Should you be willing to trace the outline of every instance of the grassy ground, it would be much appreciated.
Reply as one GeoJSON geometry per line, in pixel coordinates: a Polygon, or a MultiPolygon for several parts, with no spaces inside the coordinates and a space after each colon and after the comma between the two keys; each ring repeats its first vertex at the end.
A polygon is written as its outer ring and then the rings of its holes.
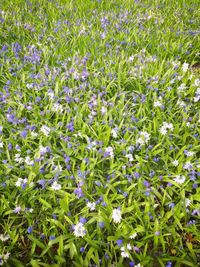
{"type": "Polygon", "coordinates": [[[102,0],[46,1],[2,0],[0,4],[0,266],[60,266],[77,267],[100,266],[104,267],[141,266],[164,266],[168,267],[191,266],[196,267],[200,262],[200,190],[199,186],[200,166],[200,133],[199,129],[200,119],[200,77],[198,67],[200,63],[199,13],[200,5],[199,0],[177,1],[102,0]]]}

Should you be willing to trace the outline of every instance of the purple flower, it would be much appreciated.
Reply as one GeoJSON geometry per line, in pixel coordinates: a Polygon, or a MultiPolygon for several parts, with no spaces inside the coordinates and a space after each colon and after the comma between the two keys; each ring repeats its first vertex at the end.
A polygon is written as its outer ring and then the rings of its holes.
{"type": "Polygon", "coordinates": [[[104,228],[105,224],[104,222],[99,222],[99,224],[100,228],[104,228]]]}
{"type": "Polygon", "coordinates": [[[21,209],[21,207],[20,206],[16,206],[16,207],[13,212],[16,213],[20,213],[21,209]]]}
{"type": "Polygon", "coordinates": [[[150,185],[150,183],[146,180],[144,180],[143,184],[145,185],[143,186],[149,187],[150,185]]]}
{"type": "Polygon", "coordinates": [[[81,247],[80,250],[81,254],[82,253],[85,251],[84,247],[81,247]]]}
{"type": "Polygon", "coordinates": [[[80,198],[84,197],[84,194],[81,187],[78,187],[78,188],[74,190],[74,194],[77,195],[78,198],[80,198]]]}
{"type": "Polygon", "coordinates": [[[50,242],[51,240],[55,240],[55,236],[50,236],[49,238],[50,242]]]}
{"type": "Polygon", "coordinates": [[[116,242],[119,247],[123,244],[123,240],[121,239],[117,240],[116,242]]]}
{"type": "Polygon", "coordinates": [[[31,234],[33,230],[33,227],[31,226],[29,226],[27,230],[28,234],[31,234]]]}
{"type": "Polygon", "coordinates": [[[138,172],[134,172],[134,176],[136,179],[140,178],[140,174],[138,172]]]}
{"type": "Polygon", "coordinates": [[[82,218],[81,216],[79,221],[83,224],[85,224],[87,221],[87,219],[83,217],[82,218]]]}

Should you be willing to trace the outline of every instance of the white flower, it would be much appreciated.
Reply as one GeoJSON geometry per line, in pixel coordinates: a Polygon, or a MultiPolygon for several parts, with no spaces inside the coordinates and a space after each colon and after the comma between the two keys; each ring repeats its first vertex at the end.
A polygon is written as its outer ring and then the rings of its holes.
{"type": "Polygon", "coordinates": [[[162,102],[158,100],[156,101],[154,101],[154,107],[162,107],[162,102]]]}
{"type": "Polygon", "coordinates": [[[51,110],[54,112],[62,113],[63,111],[63,106],[60,104],[56,103],[55,102],[52,106],[51,110]]]}
{"type": "Polygon", "coordinates": [[[106,114],[107,110],[107,108],[103,106],[102,105],[101,111],[102,115],[106,114]]]}
{"type": "Polygon", "coordinates": [[[190,206],[191,202],[191,200],[187,198],[186,197],[185,202],[186,207],[190,206]]]}
{"type": "Polygon", "coordinates": [[[39,152],[40,154],[44,154],[48,152],[48,147],[43,147],[41,144],[39,147],[39,152]]]}
{"type": "Polygon", "coordinates": [[[50,90],[47,94],[52,101],[54,98],[54,93],[51,91],[50,90]]]}
{"type": "Polygon", "coordinates": [[[21,187],[22,185],[27,183],[28,179],[27,181],[27,178],[23,179],[22,178],[18,178],[17,182],[14,184],[18,187],[21,187]]]}
{"type": "Polygon", "coordinates": [[[94,202],[89,202],[88,201],[87,206],[91,211],[94,211],[96,206],[96,203],[94,202]]]}
{"type": "Polygon", "coordinates": [[[114,209],[112,214],[112,218],[115,223],[119,223],[120,222],[122,218],[121,215],[121,211],[118,209],[114,209]]]}
{"type": "Polygon", "coordinates": [[[21,209],[21,207],[20,206],[16,206],[16,208],[12,211],[15,213],[20,213],[21,209]]]}
{"type": "Polygon", "coordinates": [[[200,87],[198,87],[196,91],[196,95],[200,95],[200,87]]]}
{"type": "Polygon", "coordinates": [[[184,176],[177,175],[174,179],[175,182],[179,184],[183,184],[185,181],[186,177],[184,176]]]}
{"type": "Polygon", "coordinates": [[[184,164],[183,168],[187,170],[189,170],[193,167],[191,162],[189,161],[188,161],[184,164]]]}
{"type": "Polygon", "coordinates": [[[113,148],[110,146],[105,149],[105,153],[108,154],[112,159],[114,156],[113,148]]]}
{"type": "Polygon", "coordinates": [[[179,162],[178,160],[174,160],[172,163],[174,166],[178,166],[179,162]]]}
{"type": "Polygon", "coordinates": [[[200,99],[200,95],[198,95],[193,98],[193,99],[195,103],[199,101],[200,99]]]}
{"type": "Polygon", "coordinates": [[[3,148],[3,143],[0,139],[0,148],[3,148]]]}
{"type": "Polygon", "coordinates": [[[160,129],[160,133],[163,135],[166,135],[167,134],[167,130],[168,130],[172,131],[174,128],[172,124],[172,123],[163,122],[163,124],[160,129]]]}
{"type": "Polygon", "coordinates": [[[188,70],[189,64],[188,63],[184,63],[182,66],[182,71],[185,72],[188,70]]]}
{"type": "Polygon", "coordinates": [[[123,258],[128,258],[129,256],[128,252],[124,251],[123,252],[122,250],[121,255],[123,258]]]}
{"type": "Polygon", "coordinates": [[[127,243],[126,249],[123,245],[120,250],[121,250],[121,255],[124,259],[125,258],[129,257],[129,252],[128,254],[127,250],[131,250],[132,246],[131,248],[130,242],[128,245],[127,243]]]}
{"type": "Polygon", "coordinates": [[[127,245],[127,250],[131,250],[132,247],[131,246],[129,242],[127,245]]]}
{"type": "Polygon", "coordinates": [[[200,79],[195,79],[194,84],[194,86],[199,86],[200,84],[200,79]]]}
{"type": "Polygon", "coordinates": [[[139,133],[139,137],[136,141],[137,144],[143,145],[149,141],[150,139],[150,134],[144,131],[143,131],[139,133]]]}
{"type": "Polygon", "coordinates": [[[59,172],[63,171],[62,170],[62,166],[58,165],[54,165],[54,171],[59,172]]]}
{"type": "Polygon", "coordinates": [[[10,236],[8,234],[6,235],[0,234],[0,240],[3,242],[7,241],[8,239],[9,241],[10,236]]]}
{"type": "Polygon", "coordinates": [[[177,101],[177,105],[180,107],[186,107],[186,105],[184,101],[181,101],[180,99],[177,101]]]}
{"type": "Polygon", "coordinates": [[[38,133],[37,133],[33,131],[32,130],[31,135],[33,138],[34,138],[38,136],[38,133]]]}
{"type": "Polygon", "coordinates": [[[129,61],[132,62],[133,62],[134,58],[134,55],[133,55],[129,57],[129,61]]]}
{"type": "Polygon", "coordinates": [[[21,163],[25,160],[21,157],[20,158],[20,154],[16,154],[15,157],[15,161],[19,163],[21,163]]]}
{"type": "Polygon", "coordinates": [[[187,88],[185,84],[183,83],[177,88],[179,92],[181,92],[185,90],[187,88]]]}
{"type": "Polygon", "coordinates": [[[33,165],[34,165],[34,161],[30,159],[30,157],[28,155],[25,159],[25,163],[30,166],[33,165]]]}
{"type": "Polygon", "coordinates": [[[138,264],[133,267],[143,267],[139,262],[138,264]]]}
{"type": "Polygon", "coordinates": [[[167,134],[167,130],[165,126],[161,126],[160,131],[160,132],[162,135],[166,135],[167,134]]]}
{"type": "Polygon", "coordinates": [[[52,189],[56,190],[60,190],[61,189],[61,185],[56,182],[58,181],[54,181],[52,185],[51,186],[52,189]]]}
{"type": "Polygon", "coordinates": [[[74,235],[77,237],[82,237],[86,235],[86,230],[83,224],[79,222],[78,224],[74,226],[74,235]]]}
{"type": "Polygon", "coordinates": [[[48,136],[51,130],[50,128],[45,125],[43,125],[40,130],[41,130],[42,133],[46,136],[48,136]]]}
{"type": "Polygon", "coordinates": [[[130,239],[135,239],[137,237],[137,233],[133,233],[130,237],[130,239]]]}
{"type": "Polygon", "coordinates": [[[117,130],[116,129],[112,129],[111,132],[111,133],[113,137],[113,138],[117,138],[117,130]]]}
{"type": "Polygon", "coordinates": [[[195,152],[191,151],[188,151],[185,153],[187,157],[191,157],[195,155],[195,152]]]}
{"type": "Polygon", "coordinates": [[[128,154],[124,157],[128,158],[128,159],[131,163],[133,161],[133,157],[132,154],[128,154]]]}

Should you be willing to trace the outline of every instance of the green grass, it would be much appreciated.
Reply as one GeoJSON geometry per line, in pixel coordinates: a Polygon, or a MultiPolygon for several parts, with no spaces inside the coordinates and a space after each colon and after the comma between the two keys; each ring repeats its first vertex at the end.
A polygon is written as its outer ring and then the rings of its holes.
{"type": "Polygon", "coordinates": [[[200,7],[199,1],[146,1],[119,0],[29,1],[18,0],[8,1],[2,0],[0,4],[0,266],[61,266],[78,267],[99,266],[106,267],[139,266],[168,267],[199,266],[200,258],[200,191],[199,187],[200,167],[200,111],[200,78],[198,69],[193,67],[200,63],[199,25],[200,21],[199,11],[200,7]],[[115,209],[119,210],[119,217],[114,217],[115,209]]]}

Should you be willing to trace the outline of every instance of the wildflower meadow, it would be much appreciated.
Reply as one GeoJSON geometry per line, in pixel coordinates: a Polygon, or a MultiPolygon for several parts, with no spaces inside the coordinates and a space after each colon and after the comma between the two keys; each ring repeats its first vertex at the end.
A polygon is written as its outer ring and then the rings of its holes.
{"type": "Polygon", "coordinates": [[[0,266],[13,267],[49,267],[171,267],[200,266],[200,1],[195,0],[40,0],[0,0],[0,266]]]}

